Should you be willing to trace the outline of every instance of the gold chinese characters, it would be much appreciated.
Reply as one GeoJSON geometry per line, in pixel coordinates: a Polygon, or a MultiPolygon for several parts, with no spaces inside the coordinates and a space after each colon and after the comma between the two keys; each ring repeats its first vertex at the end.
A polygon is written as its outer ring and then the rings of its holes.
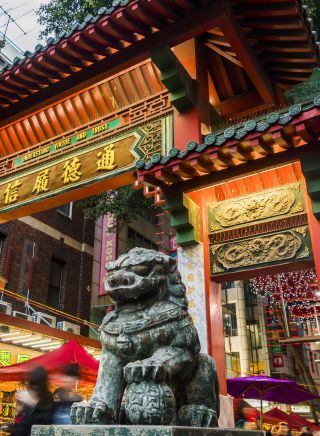
{"type": "Polygon", "coordinates": [[[5,196],[5,204],[7,205],[13,203],[17,201],[19,197],[19,194],[18,189],[22,184],[20,180],[16,180],[12,183],[9,183],[4,194],[5,196]]]}
{"type": "Polygon", "coordinates": [[[115,157],[114,144],[108,144],[104,149],[104,153],[100,152],[97,155],[98,159],[97,164],[97,169],[98,171],[103,170],[110,170],[114,169],[117,165],[113,162],[115,162],[115,157]]]}
{"type": "Polygon", "coordinates": [[[61,178],[62,179],[64,184],[77,181],[80,180],[81,176],[81,172],[79,170],[81,166],[81,163],[78,157],[74,157],[73,160],[68,160],[63,167],[64,170],[62,175],[61,178]]]}
{"type": "MultiPolygon", "coordinates": [[[[29,177],[29,180],[19,179],[12,181],[5,185],[1,195],[5,205],[10,205],[18,202],[28,195],[38,196],[42,194],[53,192],[57,189],[66,185],[78,182],[82,179],[85,180],[88,176],[88,159],[85,154],[73,157],[66,161],[46,169],[42,169],[29,177]]],[[[110,171],[117,167],[115,152],[115,144],[112,143],[106,146],[93,156],[97,156],[91,164],[91,174],[93,175],[98,172],[103,171],[110,171]]]]}
{"type": "Polygon", "coordinates": [[[33,189],[32,192],[33,193],[39,194],[39,193],[48,191],[49,190],[48,186],[49,180],[49,169],[45,169],[45,170],[40,172],[37,176],[35,184],[33,189]]]}

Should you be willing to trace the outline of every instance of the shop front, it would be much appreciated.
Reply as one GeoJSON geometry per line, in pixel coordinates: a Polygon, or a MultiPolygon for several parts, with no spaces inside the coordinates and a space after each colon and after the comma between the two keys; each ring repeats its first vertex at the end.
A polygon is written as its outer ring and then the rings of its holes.
{"type": "MultiPolygon", "coordinates": [[[[34,358],[59,348],[65,343],[69,341],[75,341],[81,345],[89,353],[96,359],[99,360],[101,355],[101,346],[99,342],[89,338],[53,328],[43,324],[39,324],[12,316],[1,313],[0,328],[0,368],[4,368],[17,363],[26,362],[34,358]]],[[[0,377],[0,426],[12,421],[15,415],[15,391],[25,385],[25,379],[11,381],[7,381],[0,377]]],[[[92,381],[91,383],[79,383],[79,391],[85,398],[91,394],[93,386],[92,381]]],[[[58,387],[59,379],[51,384],[51,389],[58,387]]]]}

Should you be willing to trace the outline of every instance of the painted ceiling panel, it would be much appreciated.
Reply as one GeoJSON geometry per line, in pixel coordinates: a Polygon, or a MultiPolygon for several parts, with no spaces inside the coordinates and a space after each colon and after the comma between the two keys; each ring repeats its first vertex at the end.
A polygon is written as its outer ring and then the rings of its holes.
{"type": "Polygon", "coordinates": [[[151,61],[149,60],[134,68],[115,77],[110,78],[52,106],[24,118],[10,125],[0,129],[0,157],[20,151],[59,135],[66,134],[70,131],[104,115],[110,114],[122,108],[165,90],[160,81],[157,69],[151,65],[151,61]]]}

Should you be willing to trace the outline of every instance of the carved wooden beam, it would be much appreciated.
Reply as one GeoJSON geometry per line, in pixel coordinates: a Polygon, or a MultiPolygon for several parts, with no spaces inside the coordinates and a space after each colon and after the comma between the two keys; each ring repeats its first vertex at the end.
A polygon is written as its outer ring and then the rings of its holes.
{"type": "Polygon", "coordinates": [[[270,80],[266,72],[255,55],[246,36],[240,26],[230,7],[227,8],[227,16],[221,23],[220,27],[231,46],[237,55],[237,57],[248,74],[264,102],[270,104],[274,103],[275,99],[274,91],[270,80]]]}
{"type": "Polygon", "coordinates": [[[151,50],[151,58],[160,71],[160,80],[167,88],[170,93],[170,100],[173,106],[180,112],[186,111],[187,110],[194,106],[195,100],[195,86],[194,81],[177,58],[168,45],[165,45],[151,50]]]}

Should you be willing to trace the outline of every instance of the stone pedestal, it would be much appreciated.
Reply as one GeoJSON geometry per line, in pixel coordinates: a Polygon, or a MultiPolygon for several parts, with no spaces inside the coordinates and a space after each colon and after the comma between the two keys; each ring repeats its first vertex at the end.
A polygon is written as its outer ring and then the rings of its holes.
{"type": "Polygon", "coordinates": [[[162,426],[144,426],[112,425],[108,426],[98,425],[62,425],[40,426],[33,426],[31,436],[263,436],[265,433],[261,431],[253,431],[234,429],[222,429],[186,427],[162,426]]]}

